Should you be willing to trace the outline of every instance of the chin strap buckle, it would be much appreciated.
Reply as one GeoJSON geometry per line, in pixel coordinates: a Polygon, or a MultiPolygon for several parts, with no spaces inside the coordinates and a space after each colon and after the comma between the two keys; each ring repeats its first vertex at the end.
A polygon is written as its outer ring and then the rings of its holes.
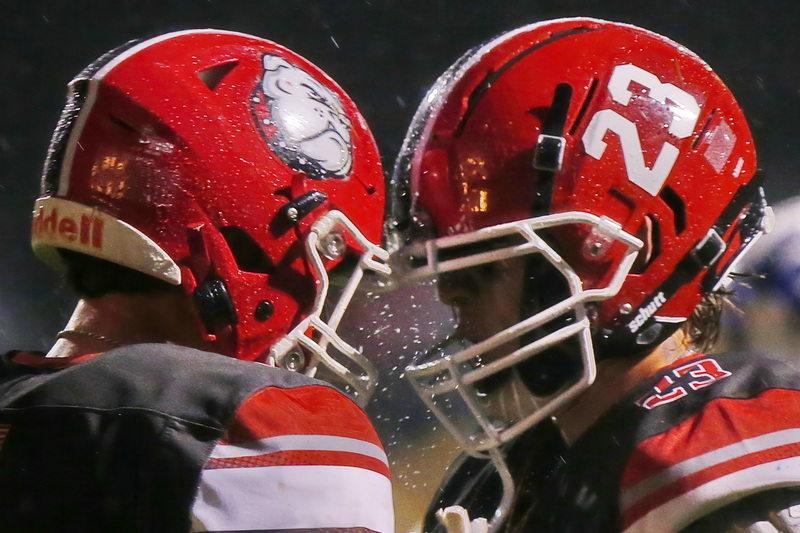
{"type": "Polygon", "coordinates": [[[537,170],[552,172],[557,172],[561,170],[566,146],[566,140],[564,137],[545,134],[540,134],[538,138],[534,154],[533,165],[537,170]]]}
{"type": "Polygon", "coordinates": [[[726,250],[727,246],[722,237],[718,234],[716,230],[712,228],[708,231],[706,235],[693,249],[690,254],[695,260],[701,268],[706,268],[716,263],[726,250]]]}

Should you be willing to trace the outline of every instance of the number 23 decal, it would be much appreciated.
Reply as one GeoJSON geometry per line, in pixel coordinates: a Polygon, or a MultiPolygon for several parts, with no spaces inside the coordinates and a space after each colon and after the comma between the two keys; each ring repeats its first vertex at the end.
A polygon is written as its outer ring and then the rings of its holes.
{"type": "MultiPolygon", "coordinates": [[[[668,142],[664,143],[652,167],[648,168],[645,164],[640,135],[635,123],[611,109],[605,109],[594,114],[582,138],[586,153],[599,160],[608,145],[603,139],[608,131],[616,133],[619,137],[625,166],[629,180],[654,196],[658,193],[668,176],[679,154],[679,148],[668,142]]],[[[697,122],[700,110],[698,103],[693,96],[672,84],[661,82],[655,75],[632,64],[623,64],[615,67],[608,83],[608,90],[615,102],[627,106],[633,94],[629,88],[630,83],[634,81],[648,89],[648,96],[666,106],[669,99],[674,105],[668,107],[674,114],[667,131],[679,140],[691,135],[697,122]]]]}

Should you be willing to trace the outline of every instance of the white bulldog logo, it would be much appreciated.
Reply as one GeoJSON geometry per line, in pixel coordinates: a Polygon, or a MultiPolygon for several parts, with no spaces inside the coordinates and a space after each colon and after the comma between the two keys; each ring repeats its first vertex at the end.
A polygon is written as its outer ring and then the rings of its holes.
{"type": "Polygon", "coordinates": [[[263,58],[264,72],[262,82],[253,98],[255,113],[262,131],[273,151],[292,168],[305,172],[313,179],[347,178],[352,166],[351,123],[338,96],[308,73],[289,63],[283,57],[267,54],[263,58]]]}

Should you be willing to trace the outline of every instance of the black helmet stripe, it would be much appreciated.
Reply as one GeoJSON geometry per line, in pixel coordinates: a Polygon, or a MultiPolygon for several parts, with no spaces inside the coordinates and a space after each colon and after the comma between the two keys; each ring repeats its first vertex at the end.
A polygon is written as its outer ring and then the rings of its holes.
{"type": "Polygon", "coordinates": [[[70,83],[66,103],[53,134],[46,157],[41,181],[40,196],[56,194],[59,190],[64,160],[71,135],[74,130],[82,111],[86,106],[89,82],[97,72],[123,53],[138,44],[142,40],[132,40],[108,52],[83,69],[70,83]]]}

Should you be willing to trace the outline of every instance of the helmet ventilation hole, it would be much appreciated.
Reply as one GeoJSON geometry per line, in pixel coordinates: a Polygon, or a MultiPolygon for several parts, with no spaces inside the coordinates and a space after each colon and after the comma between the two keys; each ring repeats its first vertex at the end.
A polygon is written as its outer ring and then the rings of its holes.
{"type": "Polygon", "coordinates": [[[251,235],[241,228],[232,226],[218,228],[220,232],[226,241],[236,262],[238,268],[243,271],[256,273],[269,274],[273,272],[275,268],[273,263],[251,235]]]}
{"type": "Polygon", "coordinates": [[[675,231],[676,235],[680,235],[686,228],[686,212],[685,203],[675,190],[668,186],[665,186],[660,193],[660,197],[673,212],[675,231]]]}
{"type": "Polygon", "coordinates": [[[609,188],[609,194],[627,208],[629,212],[633,212],[636,206],[636,202],[631,198],[626,195],[619,189],[615,187],[609,188]]]}
{"type": "Polygon", "coordinates": [[[220,64],[201,71],[197,74],[200,80],[212,91],[216,90],[219,85],[224,78],[238,65],[238,61],[231,61],[229,62],[220,64]]]}
{"type": "Polygon", "coordinates": [[[598,78],[594,78],[591,83],[589,89],[577,115],[575,121],[569,129],[569,134],[574,135],[582,121],[593,98],[599,82],[598,78]]]}
{"type": "Polygon", "coordinates": [[[718,109],[713,109],[709,115],[701,130],[695,138],[692,143],[692,149],[696,148],[707,132],[710,125],[718,109]]]}
{"type": "Polygon", "coordinates": [[[113,115],[109,115],[109,120],[114,124],[132,133],[139,134],[139,130],[127,121],[119,116],[113,115]]]}

